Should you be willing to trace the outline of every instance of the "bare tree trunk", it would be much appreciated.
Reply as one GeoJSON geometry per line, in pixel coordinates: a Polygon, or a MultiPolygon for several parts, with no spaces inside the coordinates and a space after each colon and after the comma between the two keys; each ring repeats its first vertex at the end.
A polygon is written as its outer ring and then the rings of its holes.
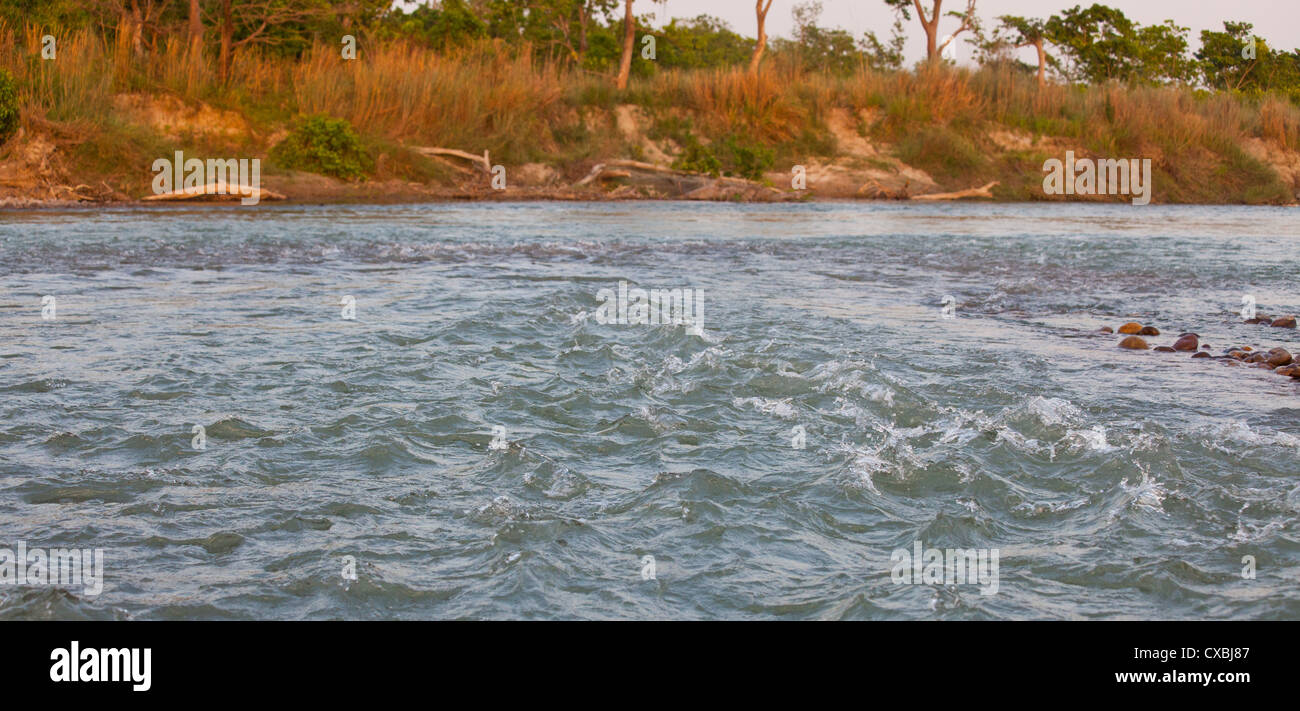
{"type": "Polygon", "coordinates": [[[625,22],[624,43],[618,76],[616,82],[616,87],[620,90],[626,89],[628,83],[635,42],[635,19],[633,13],[633,0],[625,0],[625,22]]]}
{"type": "Polygon", "coordinates": [[[588,26],[589,16],[585,0],[578,7],[579,31],[578,68],[581,70],[585,64],[585,58],[588,48],[588,26]]]}
{"type": "Polygon", "coordinates": [[[918,14],[918,18],[926,34],[927,40],[927,60],[933,62],[939,57],[939,51],[937,45],[937,34],[939,21],[942,15],[941,8],[943,0],[933,0],[933,8],[932,17],[927,20],[925,13],[919,0],[912,0],[918,14]]]}
{"type": "Polygon", "coordinates": [[[221,0],[222,21],[220,35],[219,74],[223,84],[229,81],[233,34],[233,20],[231,12],[231,0],[221,0]]]}
{"type": "Polygon", "coordinates": [[[191,48],[193,50],[201,50],[203,39],[203,31],[200,7],[200,0],[189,0],[188,31],[191,48]]]}
{"type": "Polygon", "coordinates": [[[1037,51],[1038,59],[1037,85],[1041,88],[1045,83],[1046,54],[1045,52],[1044,41],[1041,37],[1033,43],[1037,51]]]}
{"type": "Polygon", "coordinates": [[[123,17],[134,54],[138,57],[143,55],[144,51],[143,42],[143,17],[137,0],[132,0],[128,8],[124,7],[123,17]]]}
{"type": "Polygon", "coordinates": [[[772,0],[756,0],[757,34],[757,44],[751,59],[749,70],[752,73],[757,73],[759,66],[767,45],[767,36],[765,28],[765,22],[766,16],[771,7],[772,0]]]}

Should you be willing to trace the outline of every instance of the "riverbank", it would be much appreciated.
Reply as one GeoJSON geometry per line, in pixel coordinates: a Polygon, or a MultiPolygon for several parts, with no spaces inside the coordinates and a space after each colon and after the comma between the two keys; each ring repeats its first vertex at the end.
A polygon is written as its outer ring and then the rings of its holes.
{"type": "MultiPolygon", "coordinates": [[[[21,52],[6,53],[0,67],[14,75],[21,99],[21,130],[0,148],[0,204],[124,203],[152,195],[153,161],[180,152],[199,158],[259,158],[262,185],[297,202],[407,202],[433,200],[554,199],[560,200],[691,199],[742,201],[829,199],[903,199],[988,188],[989,199],[1003,202],[1057,200],[1129,201],[1129,195],[1044,195],[1044,162],[1078,157],[1152,160],[1152,202],[1170,204],[1295,204],[1300,189],[1300,108],[1280,97],[1251,98],[1175,87],[1035,85],[1033,77],[1003,66],[970,71],[939,66],[909,71],[831,75],[776,61],[758,75],[739,70],[664,71],[634,80],[625,92],[612,89],[604,78],[564,69],[488,44],[444,53],[392,42],[345,61],[333,47],[319,46],[298,60],[241,54],[230,82],[217,82],[209,57],[191,57],[173,45],[135,58],[84,32],[62,40],[56,60],[28,62],[21,52]],[[300,171],[276,151],[306,115],[344,120],[357,139],[357,166],[342,179],[300,171]]],[[[38,37],[0,30],[13,45],[39,55],[38,37]]]]}

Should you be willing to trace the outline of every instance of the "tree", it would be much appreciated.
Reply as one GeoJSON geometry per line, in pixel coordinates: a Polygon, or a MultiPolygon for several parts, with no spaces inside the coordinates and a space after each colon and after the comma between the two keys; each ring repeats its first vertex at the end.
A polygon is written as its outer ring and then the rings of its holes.
{"type": "Polygon", "coordinates": [[[902,18],[897,16],[893,25],[890,41],[886,44],[880,40],[873,31],[867,31],[860,44],[868,64],[874,68],[879,69],[899,70],[903,64],[906,38],[902,18]]]}
{"type": "MultiPolygon", "coordinates": [[[[616,87],[621,90],[626,89],[630,73],[635,44],[636,19],[633,13],[633,0],[625,0],[625,10],[623,23],[624,37],[619,72],[616,79],[616,87]]],[[[663,2],[667,0],[653,0],[657,2],[663,2]]]]}
{"type": "Polygon", "coordinates": [[[623,90],[627,88],[635,42],[635,18],[633,14],[633,0],[625,0],[624,29],[623,45],[619,71],[616,80],[616,89],[623,90]]]}
{"type": "Polygon", "coordinates": [[[200,0],[189,0],[188,15],[188,33],[191,50],[195,52],[201,51],[203,40],[203,32],[202,15],[200,5],[200,0]]]}
{"type": "Polygon", "coordinates": [[[1173,21],[1167,20],[1160,24],[1138,27],[1137,35],[1139,79],[1150,82],[1170,81],[1175,82],[1187,82],[1193,80],[1196,73],[1196,63],[1188,57],[1188,40],[1189,28],[1176,25],[1173,21]]]}
{"type": "Polygon", "coordinates": [[[817,24],[823,9],[822,0],[807,0],[794,6],[792,13],[795,26],[793,43],[778,40],[775,44],[778,51],[790,52],[798,56],[805,65],[818,67],[823,70],[839,73],[848,73],[860,68],[865,58],[850,34],[844,30],[823,28],[817,24]]]}
{"type": "Polygon", "coordinates": [[[1285,53],[1274,49],[1262,38],[1252,33],[1253,25],[1249,23],[1226,21],[1223,32],[1204,30],[1200,33],[1201,47],[1196,53],[1197,68],[1205,84],[1216,89],[1256,94],[1271,91],[1278,91],[1300,98],[1300,52],[1285,53]]]}
{"type": "Polygon", "coordinates": [[[274,44],[285,40],[285,35],[276,32],[289,25],[301,23],[309,19],[323,16],[328,10],[328,4],[314,0],[220,0],[219,23],[220,46],[219,53],[219,77],[223,83],[229,81],[233,52],[240,47],[251,43],[274,44]]]}
{"type": "Polygon", "coordinates": [[[134,54],[141,57],[145,52],[146,43],[152,49],[156,49],[157,37],[161,33],[160,21],[171,5],[172,0],[95,0],[90,5],[105,20],[112,18],[117,24],[117,31],[125,34],[134,54]]]}
{"type": "Polygon", "coordinates": [[[976,0],[967,0],[967,8],[965,12],[950,12],[946,15],[959,19],[961,23],[957,30],[952,33],[940,44],[938,38],[939,21],[943,16],[942,10],[943,0],[931,0],[932,6],[928,19],[920,0],[885,0],[886,4],[894,8],[904,19],[910,19],[910,9],[914,8],[918,15],[918,19],[926,35],[927,61],[933,62],[938,60],[947,46],[965,31],[978,29],[978,20],[975,14],[976,0]]]}
{"type": "Polygon", "coordinates": [[[1017,49],[1034,46],[1037,53],[1037,83],[1041,88],[1045,83],[1046,68],[1049,63],[1055,63],[1055,59],[1049,56],[1046,50],[1046,22],[1040,19],[1006,15],[998,17],[1000,25],[991,46],[995,48],[1001,46],[1017,49]]]}
{"type": "Polygon", "coordinates": [[[765,21],[772,4],[772,0],[756,0],[757,36],[757,43],[750,62],[749,71],[756,74],[767,45],[767,36],[765,28],[765,21]]]}
{"type": "Polygon", "coordinates": [[[1045,26],[1046,39],[1067,59],[1066,75],[1075,80],[1096,83],[1113,80],[1126,81],[1184,81],[1191,77],[1195,65],[1186,57],[1188,29],[1169,22],[1143,27],[1127,18],[1120,10],[1095,3],[1087,9],[1077,6],[1049,18],[1045,26]]]}
{"type": "Polygon", "coordinates": [[[666,47],[666,51],[661,51],[657,62],[665,68],[700,68],[731,67],[743,65],[751,59],[753,52],[753,41],[736,33],[722,20],[705,14],[691,19],[674,19],[662,29],[662,47],[666,47]]]}

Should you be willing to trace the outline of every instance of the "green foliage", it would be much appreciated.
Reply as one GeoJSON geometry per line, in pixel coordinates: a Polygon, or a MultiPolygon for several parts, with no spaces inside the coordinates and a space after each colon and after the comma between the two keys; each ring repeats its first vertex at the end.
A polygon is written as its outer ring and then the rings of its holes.
{"type": "Polygon", "coordinates": [[[674,19],[658,33],[661,37],[657,52],[657,63],[664,68],[708,68],[734,66],[748,61],[754,49],[755,42],[736,33],[722,20],[706,15],[701,15],[689,20],[674,19]]]}
{"type": "Polygon", "coordinates": [[[45,30],[56,28],[64,31],[86,27],[91,23],[91,17],[82,3],[77,0],[6,0],[0,4],[0,23],[10,27],[20,27],[28,23],[45,30]]]}
{"type": "Polygon", "coordinates": [[[1100,83],[1112,80],[1151,83],[1191,80],[1195,66],[1187,56],[1187,28],[1178,26],[1171,21],[1143,27],[1129,19],[1119,10],[1098,3],[1086,9],[1076,6],[1050,18],[1043,28],[1048,41],[1057,47],[1065,59],[1065,72],[1068,77],[1081,82],[1100,83]]]}
{"type": "Polygon", "coordinates": [[[1290,95],[1293,101],[1300,103],[1300,52],[1285,53],[1273,49],[1262,39],[1252,34],[1253,25],[1248,22],[1224,22],[1224,33],[1204,30],[1200,34],[1202,46],[1195,54],[1202,79],[1207,85],[1220,90],[1240,91],[1249,94],[1261,94],[1272,90],[1290,95]]]}
{"type": "Polygon", "coordinates": [[[298,120],[289,136],[271,150],[271,157],[282,167],[327,175],[345,179],[359,178],[371,168],[371,161],[361,144],[360,139],[349,122],[343,119],[332,119],[326,116],[313,116],[298,120]]]}
{"type": "Polygon", "coordinates": [[[684,143],[682,153],[675,159],[672,165],[675,169],[710,175],[716,177],[722,173],[722,166],[720,161],[708,147],[701,144],[692,136],[684,143]]]}
{"type": "Polygon", "coordinates": [[[488,37],[488,26],[470,8],[464,0],[444,0],[437,8],[422,4],[412,12],[405,14],[398,13],[394,15],[392,31],[399,35],[419,39],[433,48],[442,49],[466,44],[476,39],[488,37]]]}
{"type": "Polygon", "coordinates": [[[817,25],[823,8],[820,0],[808,0],[795,6],[792,12],[795,24],[794,41],[776,41],[773,46],[778,50],[797,56],[805,65],[840,74],[846,74],[860,68],[863,62],[863,55],[850,34],[844,30],[823,28],[817,25]]]}
{"type": "Polygon", "coordinates": [[[875,69],[898,71],[902,68],[904,60],[904,50],[906,43],[906,37],[901,17],[895,19],[888,45],[882,42],[873,31],[867,31],[861,43],[867,64],[875,69]]]}
{"type": "Polygon", "coordinates": [[[771,169],[775,162],[775,151],[756,142],[734,134],[730,134],[708,146],[702,145],[693,135],[687,134],[683,141],[683,151],[673,164],[676,169],[716,176],[722,175],[742,177],[751,180],[761,180],[764,173],[771,169]]]}
{"type": "Polygon", "coordinates": [[[725,158],[725,162],[729,169],[727,174],[741,177],[751,180],[760,180],[765,172],[771,169],[775,161],[775,151],[751,140],[745,140],[733,134],[728,136],[722,141],[721,150],[725,158]]]}
{"type": "Polygon", "coordinates": [[[11,75],[6,70],[0,70],[0,143],[7,141],[17,131],[19,124],[19,101],[16,83],[11,75]]]}

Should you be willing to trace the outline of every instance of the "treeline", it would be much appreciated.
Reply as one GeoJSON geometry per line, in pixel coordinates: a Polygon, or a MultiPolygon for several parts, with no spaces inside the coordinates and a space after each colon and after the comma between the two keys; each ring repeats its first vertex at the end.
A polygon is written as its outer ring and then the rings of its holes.
{"type": "Polygon", "coordinates": [[[767,42],[764,24],[775,0],[757,0],[753,38],[708,15],[673,20],[663,27],[651,28],[652,14],[661,8],[654,0],[434,0],[395,5],[391,0],[5,0],[0,3],[0,20],[11,27],[34,26],[54,34],[77,29],[96,29],[142,55],[180,41],[214,55],[222,77],[228,77],[237,51],[252,45],[279,56],[299,57],[315,44],[353,35],[364,52],[365,45],[402,39],[440,52],[488,40],[509,51],[533,53],[536,57],[592,73],[610,75],[621,88],[630,76],[646,76],[665,70],[748,66],[756,71],[765,58],[836,74],[903,68],[905,32],[914,22],[925,36],[928,62],[952,61],[958,43],[977,63],[1008,65],[1047,80],[1081,83],[1179,84],[1252,94],[1279,92],[1300,103],[1300,50],[1280,50],[1255,33],[1251,23],[1226,21],[1222,31],[1201,31],[1197,51],[1190,50],[1190,30],[1171,21],[1143,26],[1107,5],[1078,6],[1045,18],[1009,16],[981,19],[977,0],[965,0],[960,11],[944,11],[944,0],[877,0],[881,12],[893,12],[895,23],[888,39],[820,26],[822,1],[782,2],[796,24],[792,36],[767,42]],[[1019,59],[1022,48],[1034,48],[1037,61],[1026,63],[1019,59]],[[940,20],[956,28],[941,38],[940,20]]]}

